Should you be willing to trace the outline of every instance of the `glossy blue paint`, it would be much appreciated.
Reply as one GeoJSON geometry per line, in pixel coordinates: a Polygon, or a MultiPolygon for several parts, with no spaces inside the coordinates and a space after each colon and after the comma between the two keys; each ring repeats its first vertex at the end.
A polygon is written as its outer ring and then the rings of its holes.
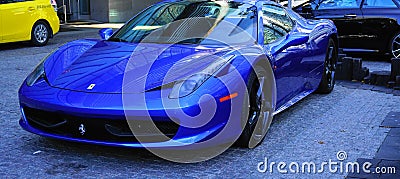
{"type": "MultiPolygon", "coordinates": [[[[89,39],[73,41],[62,46],[48,57],[44,63],[45,77],[38,80],[33,86],[29,86],[24,82],[19,91],[19,98],[21,107],[22,117],[20,124],[25,130],[43,136],[72,141],[114,146],[137,147],[167,147],[192,144],[215,136],[226,125],[228,120],[234,121],[230,135],[222,136],[221,141],[227,141],[232,140],[241,133],[241,115],[245,87],[236,80],[241,79],[247,81],[254,65],[264,64],[266,68],[273,69],[278,94],[276,113],[281,111],[292,105],[317,89],[322,76],[323,67],[329,38],[337,35],[336,28],[330,20],[306,20],[292,11],[287,9],[288,14],[296,22],[292,30],[285,37],[268,44],[264,44],[261,10],[258,10],[257,25],[258,32],[254,38],[259,44],[250,43],[231,47],[224,45],[216,45],[176,44],[172,45],[151,43],[138,45],[134,43],[89,39]],[[222,97],[229,95],[228,87],[240,95],[225,102],[217,102],[216,112],[211,121],[199,128],[179,127],[173,141],[153,142],[144,143],[95,139],[90,139],[40,129],[28,121],[26,117],[26,110],[32,109],[62,116],[73,117],[79,122],[85,122],[84,119],[97,120],[101,119],[120,122],[126,121],[125,115],[132,116],[140,120],[147,115],[151,115],[154,121],[167,122],[172,118],[177,119],[183,124],[189,124],[203,121],[190,121],[177,111],[183,110],[188,116],[196,116],[199,112],[199,104],[200,96],[209,95],[216,101],[222,97]],[[219,59],[214,56],[223,57],[227,54],[233,55],[233,59],[222,67],[220,71],[201,85],[198,89],[189,95],[178,99],[168,98],[171,88],[159,88],[164,85],[175,82],[197,73],[219,59]],[[146,80],[144,87],[137,87],[127,94],[123,94],[123,81],[128,61],[133,60],[137,66],[131,67],[133,74],[129,74],[133,84],[146,80]],[[136,99],[144,94],[146,98],[145,102],[139,102],[123,107],[122,95],[136,99]],[[178,69],[171,75],[166,75],[173,65],[178,69]],[[190,56],[196,56],[198,61],[181,60],[190,56]],[[135,50],[140,50],[140,56],[131,56],[135,50]],[[95,88],[89,89],[90,84],[95,84],[95,88]],[[166,104],[176,104],[178,100],[180,105],[164,105],[166,104]],[[215,58],[207,58],[211,53],[215,58]],[[151,69],[148,72],[142,69],[151,69]],[[158,54],[154,59],[154,54],[158,54]]],[[[278,5],[271,1],[237,1],[249,3],[260,9],[264,3],[278,5]]],[[[103,29],[100,33],[103,40],[113,32],[103,29]]],[[[207,99],[200,102],[210,106],[213,99],[207,99]]]]}
{"type": "Polygon", "coordinates": [[[99,36],[102,38],[100,39],[107,40],[112,36],[113,32],[114,31],[110,28],[105,28],[100,30],[99,31],[99,36]]]}

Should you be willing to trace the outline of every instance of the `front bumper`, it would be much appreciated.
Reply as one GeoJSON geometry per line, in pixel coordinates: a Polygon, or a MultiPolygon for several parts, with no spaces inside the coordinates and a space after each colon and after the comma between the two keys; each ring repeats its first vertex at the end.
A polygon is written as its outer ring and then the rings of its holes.
{"type": "MultiPolygon", "coordinates": [[[[22,128],[32,133],[46,137],[70,141],[111,146],[140,148],[144,147],[149,148],[181,147],[199,143],[206,141],[210,139],[219,138],[207,144],[212,146],[224,143],[230,143],[238,138],[241,132],[241,119],[242,98],[240,97],[217,104],[215,113],[211,119],[201,127],[196,128],[184,127],[181,123],[191,123],[192,118],[186,118],[187,114],[195,116],[199,110],[199,97],[196,95],[192,95],[186,99],[182,106],[173,106],[163,107],[157,99],[146,101],[146,108],[141,107],[144,105],[137,104],[123,108],[122,94],[108,94],[79,92],[55,88],[48,86],[46,82],[42,81],[31,87],[24,85],[20,89],[19,94],[22,117],[19,123],[22,128]],[[135,120],[140,128],[141,122],[147,123],[150,116],[152,121],[157,127],[169,140],[162,139],[152,135],[151,131],[142,136],[149,140],[137,140],[135,135],[127,134],[136,126],[127,125],[128,121],[135,120]],[[80,125],[84,125],[85,133],[81,133],[80,125]],[[184,111],[186,115],[182,115],[179,111],[184,111]],[[174,121],[179,121],[180,124],[175,124],[174,121]],[[128,119],[125,117],[129,115],[128,119]]],[[[202,101],[206,107],[212,101],[202,101]]],[[[130,94],[133,96],[138,94],[130,94]]]]}
{"type": "Polygon", "coordinates": [[[105,141],[93,140],[82,138],[77,138],[59,135],[52,133],[45,132],[39,129],[35,128],[27,123],[23,117],[19,122],[20,126],[27,131],[41,136],[62,140],[74,142],[86,143],[100,145],[119,147],[143,148],[154,148],[173,147],[188,146],[196,143],[205,139],[216,132],[220,130],[223,126],[222,124],[211,129],[203,132],[194,136],[190,136],[183,138],[175,139],[167,141],[159,142],[150,142],[146,143],[134,142],[125,142],[105,141]]]}

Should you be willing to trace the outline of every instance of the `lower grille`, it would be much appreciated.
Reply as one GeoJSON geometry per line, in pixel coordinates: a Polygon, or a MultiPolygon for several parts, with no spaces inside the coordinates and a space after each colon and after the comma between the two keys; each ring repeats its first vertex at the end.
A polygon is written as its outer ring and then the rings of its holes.
{"type": "Polygon", "coordinates": [[[180,125],[169,119],[153,119],[153,121],[145,120],[130,120],[128,125],[128,123],[124,116],[118,119],[87,118],[69,115],[59,112],[49,112],[26,107],[24,107],[24,112],[27,122],[33,127],[48,133],[59,135],[67,137],[110,142],[138,142],[138,137],[141,142],[161,142],[169,140],[175,136],[179,128],[180,125]],[[131,129],[134,130],[135,136],[132,132],[131,129]]]}

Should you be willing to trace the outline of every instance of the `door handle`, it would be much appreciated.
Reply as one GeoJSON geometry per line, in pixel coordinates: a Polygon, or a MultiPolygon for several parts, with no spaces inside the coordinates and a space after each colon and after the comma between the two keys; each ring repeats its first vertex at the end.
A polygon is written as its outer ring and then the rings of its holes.
{"type": "Polygon", "coordinates": [[[346,18],[356,18],[358,16],[355,14],[347,14],[343,16],[346,18]]]}
{"type": "Polygon", "coordinates": [[[33,7],[28,7],[29,12],[30,11],[34,11],[36,9],[33,7]]]}

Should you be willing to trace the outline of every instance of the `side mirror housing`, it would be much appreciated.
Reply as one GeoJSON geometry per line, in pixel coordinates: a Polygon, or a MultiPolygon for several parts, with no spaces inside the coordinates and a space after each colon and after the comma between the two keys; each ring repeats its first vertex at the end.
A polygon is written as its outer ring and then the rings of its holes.
{"type": "Polygon", "coordinates": [[[108,40],[113,34],[113,30],[110,28],[106,28],[99,30],[99,34],[101,38],[101,39],[106,40],[108,40]]]}
{"type": "Polygon", "coordinates": [[[286,40],[290,41],[285,45],[285,48],[289,48],[288,47],[301,45],[307,43],[309,40],[309,35],[304,33],[300,33],[298,32],[299,33],[294,33],[290,35],[290,37],[286,40]]]}
{"type": "Polygon", "coordinates": [[[298,46],[304,44],[306,44],[309,40],[309,35],[304,33],[298,32],[291,34],[287,36],[286,40],[280,45],[273,49],[273,51],[278,52],[284,51],[283,50],[293,46],[298,46]]]}

